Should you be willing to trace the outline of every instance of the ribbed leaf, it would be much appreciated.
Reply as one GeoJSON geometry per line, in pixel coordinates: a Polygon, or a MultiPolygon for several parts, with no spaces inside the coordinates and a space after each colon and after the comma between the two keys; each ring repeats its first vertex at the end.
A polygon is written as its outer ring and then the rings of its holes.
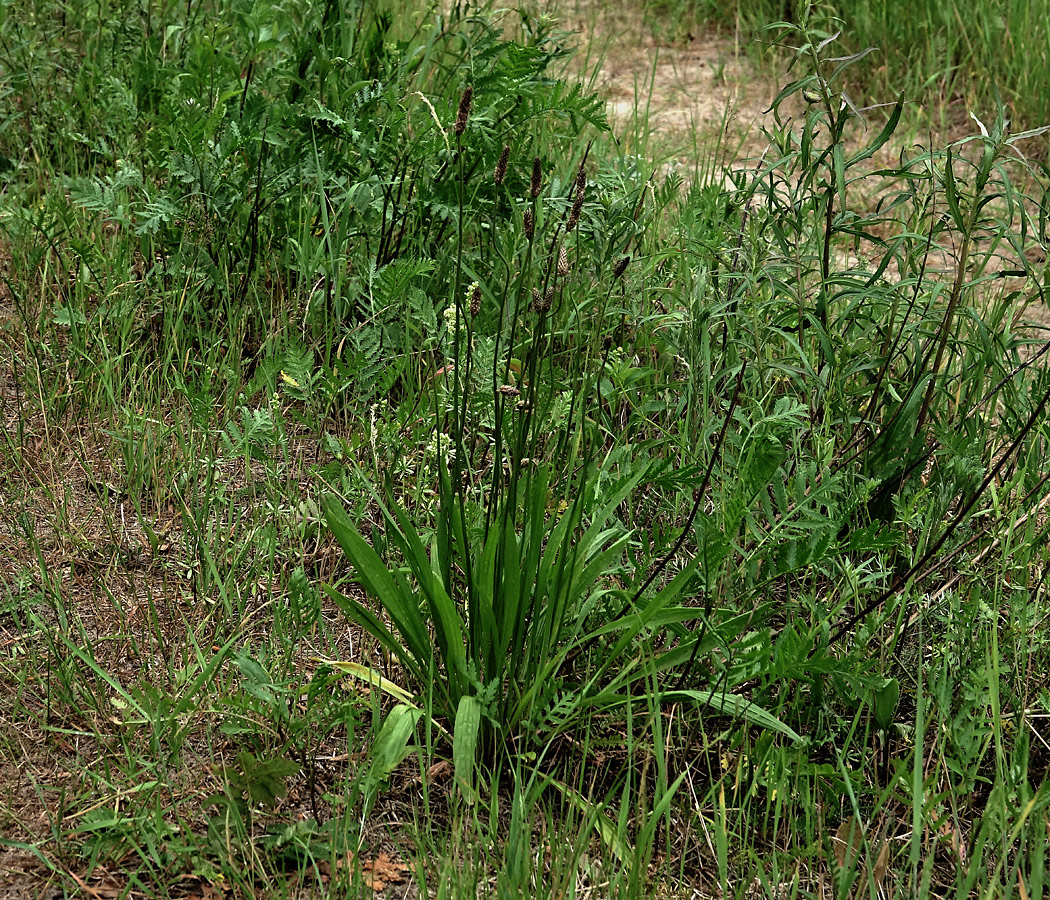
{"type": "Polygon", "coordinates": [[[453,759],[455,780],[468,803],[473,803],[476,794],[473,781],[475,757],[481,722],[482,712],[481,702],[474,696],[465,696],[460,699],[457,709],[453,737],[453,759]]]}
{"type": "Polygon", "coordinates": [[[416,700],[410,693],[400,686],[386,678],[370,667],[350,661],[331,660],[318,657],[315,661],[358,679],[371,686],[376,687],[399,702],[414,708],[418,707],[416,700]]]}
{"type": "Polygon", "coordinates": [[[414,599],[403,590],[371,546],[360,535],[337,498],[330,494],[323,497],[322,504],[326,521],[355,569],[358,579],[368,594],[378,601],[386,611],[409,651],[421,666],[432,653],[432,647],[423,618],[414,599]]]}
{"type": "Polygon", "coordinates": [[[322,585],[328,595],[350,619],[359,625],[380,642],[385,649],[395,655],[414,677],[421,675],[420,662],[408,652],[400,640],[395,637],[378,617],[360,603],[327,585],[322,585]]]}

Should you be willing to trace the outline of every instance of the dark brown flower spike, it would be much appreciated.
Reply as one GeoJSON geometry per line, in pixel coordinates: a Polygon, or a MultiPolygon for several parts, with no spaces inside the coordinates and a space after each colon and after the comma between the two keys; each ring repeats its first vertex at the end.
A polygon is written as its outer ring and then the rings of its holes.
{"type": "Polygon", "coordinates": [[[494,176],[494,181],[497,186],[502,185],[506,175],[510,152],[510,145],[504,145],[496,166],[494,176]]]}
{"type": "Polygon", "coordinates": [[[472,86],[468,85],[465,89],[461,97],[454,129],[454,133],[457,138],[462,136],[466,128],[469,116],[472,100],[472,95],[473,91],[472,86]]]}

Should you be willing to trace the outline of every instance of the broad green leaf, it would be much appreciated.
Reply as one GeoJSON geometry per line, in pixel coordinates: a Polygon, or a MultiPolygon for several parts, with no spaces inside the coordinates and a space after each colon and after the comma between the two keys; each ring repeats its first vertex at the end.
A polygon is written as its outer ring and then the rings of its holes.
{"type": "Polygon", "coordinates": [[[598,544],[598,534],[604,530],[606,524],[624,501],[648,472],[648,466],[642,468],[632,476],[623,480],[606,500],[605,504],[593,515],[590,526],[580,540],[580,544],[585,548],[598,544]]]}
{"type": "Polygon", "coordinates": [[[666,586],[654,596],[641,611],[625,616],[623,620],[623,632],[609,652],[607,662],[601,668],[602,673],[613,665],[642,631],[647,628],[656,616],[677,597],[695,573],[696,563],[695,558],[666,586]]]}
{"type": "Polygon", "coordinates": [[[888,678],[883,686],[873,691],[873,709],[877,726],[882,730],[886,730],[892,724],[900,694],[900,685],[896,678],[888,678]]]}
{"type": "Polygon", "coordinates": [[[954,226],[961,231],[965,230],[965,221],[960,205],[954,177],[952,150],[949,148],[946,155],[946,161],[944,167],[944,177],[945,199],[952,217],[954,226]]]}
{"type": "Polygon", "coordinates": [[[405,595],[401,587],[375,551],[360,535],[339,501],[331,493],[321,500],[327,523],[354,567],[357,576],[365,590],[383,606],[412,656],[421,662],[430,655],[432,646],[424,622],[414,598],[405,595]]]}
{"type": "Polygon", "coordinates": [[[259,804],[272,809],[280,797],[284,796],[287,790],[285,782],[287,778],[299,772],[301,766],[297,763],[280,757],[270,758],[258,758],[248,751],[243,751],[236,756],[242,782],[241,786],[247,794],[250,804],[259,804]]]}
{"type": "Polygon", "coordinates": [[[454,776],[457,784],[467,802],[472,804],[477,796],[474,787],[474,768],[477,744],[481,725],[482,708],[478,698],[471,696],[463,696],[458,704],[453,733],[453,750],[454,776]]]}
{"type": "Polygon", "coordinates": [[[721,572],[721,566],[731,551],[731,545],[713,517],[705,513],[700,513],[697,517],[694,528],[698,548],[697,561],[705,586],[708,591],[713,589],[721,572]]]}
{"type": "Polygon", "coordinates": [[[370,752],[371,764],[365,777],[366,813],[393,771],[411,752],[409,742],[413,735],[416,724],[424,712],[414,706],[398,705],[391,710],[384,721],[370,752]]]}
{"type": "Polygon", "coordinates": [[[499,625],[502,621],[502,598],[504,586],[502,574],[496,572],[496,561],[503,529],[496,525],[487,535],[482,552],[476,558],[472,588],[476,595],[476,606],[478,611],[480,629],[484,643],[481,649],[486,654],[486,676],[491,665],[496,664],[495,653],[500,652],[503,635],[499,625]]]}
{"type": "Polygon", "coordinates": [[[322,585],[323,589],[328,595],[350,619],[362,627],[382,644],[385,649],[394,654],[413,676],[418,678],[422,676],[421,660],[416,659],[390,631],[380,619],[356,600],[341,593],[327,585],[322,585]]]}
{"type": "Polygon", "coordinates": [[[895,131],[901,117],[904,101],[904,93],[901,92],[890,116],[882,130],[868,146],[850,157],[846,165],[851,168],[855,163],[868,159],[884,146],[895,131]]]}
{"type": "Polygon", "coordinates": [[[328,666],[335,670],[351,676],[379,689],[404,705],[414,708],[418,708],[415,698],[405,689],[384,677],[373,669],[362,664],[350,661],[331,660],[323,658],[314,658],[315,662],[328,666]]]}
{"type": "Polygon", "coordinates": [[[452,690],[453,698],[462,694],[468,685],[466,658],[466,646],[464,634],[465,624],[460,617],[459,609],[446,592],[442,583],[437,579],[433,579],[431,583],[432,594],[426,598],[434,628],[437,633],[442,660],[446,666],[449,677],[453,679],[452,690]]]}

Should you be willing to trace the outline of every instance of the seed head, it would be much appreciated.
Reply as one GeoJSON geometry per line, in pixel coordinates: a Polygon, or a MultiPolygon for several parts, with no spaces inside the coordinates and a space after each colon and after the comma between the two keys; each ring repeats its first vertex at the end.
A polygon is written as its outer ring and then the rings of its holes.
{"type": "Polygon", "coordinates": [[[481,307],[482,291],[479,282],[473,282],[468,291],[469,305],[469,310],[472,317],[479,314],[481,307]]]}
{"type": "Polygon", "coordinates": [[[543,293],[538,289],[534,288],[532,291],[532,302],[531,306],[534,313],[542,314],[551,308],[554,295],[554,290],[552,286],[543,293]]]}
{"type": "Polygon", "coordinates": [[[557,265],[557,273],[560,277],[564,277],[568,275],[570,270],[569,258],[565,248],[561,247],[559,250],[557,265]]]}
{"type": "Polygon", "coordinates": [[[530,186],[530,196],[534,199],[538,197],[540,193],[542,185],[542,165],[540,156],[534,157],[532,171],[530,186]]]}
{"type": "Polygon", "coordinates": [[[494,180],[497,186],[502,185],[506,175],[510,152],[510,145],[504,145],[495,169],[494,180]]]}
{"type": "Polygon", "coordinates": [[[584,191],[586,183],[586,173],[583,161],[581,161],[577,174],[575,182],[575,193],[580,196],[584,191]]]}
{"type": "Polygon", "coordinates": [[[473,89],[469,84],[465,89],[461,97],[454,129],[454,133],[458,139],[464,133],[467,123],[471,106],[473,89]]]}
{"type": "Polygon", "coordinates": [[[524,229],[526,237],[530,242],[533,238],[534,230],[534,216],[531,208],[527,208],[524,212],[523,221],[524,229]]]}
{"type": "Polygon", "coordinates": [[[625,255],[614,266],[613,271],[614,279],[618,279],[622,277],[631,260],[630,255],[625,255]]]}
{"type": "Polygon", "coordinates": [[[578,190],[576,194],[573,205],[566,226],[566,232],[572,232],[578,223],[582,210],[584,195],[583,190],[578,190]]]}

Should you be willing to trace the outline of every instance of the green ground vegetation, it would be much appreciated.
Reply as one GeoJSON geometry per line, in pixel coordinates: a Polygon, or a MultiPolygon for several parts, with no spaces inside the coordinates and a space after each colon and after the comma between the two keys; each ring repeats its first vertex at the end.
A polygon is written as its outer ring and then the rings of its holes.
{"type": "MultiPolygon", "coordinates": [[[[221,0],[128,4],[26,1],[0,6],[0,285],[0,576],[0,877],[24,892],[99,896],[772,897],[1045,897],[1050,813],[1046,604],[1049,401],[1043,288],[1048,210],[1039,130],[1011,131],[1009,102],[1029,95],[1030,81],[975,90],[972,128],[940,144],[893,143],[908,101],[946,74],[918,43],[911,82],[888,84],[877,110],[862,110],[843,93],[865,62],[821,20],[790,15],[773,35],[792,60],[756,158],[689,168],[660,159],[658,135],[635,134],[625,155],[599,98],[568,74],[573,43],[552,14],[471,6],[221,0]]],[[[951,66],[952,85],[980,67],[977,36],[1003,27],[993,16],[969,35],[970,63],[951,66]]],[[[929,2],[930,18],[956,6],[929,2]]]]}

